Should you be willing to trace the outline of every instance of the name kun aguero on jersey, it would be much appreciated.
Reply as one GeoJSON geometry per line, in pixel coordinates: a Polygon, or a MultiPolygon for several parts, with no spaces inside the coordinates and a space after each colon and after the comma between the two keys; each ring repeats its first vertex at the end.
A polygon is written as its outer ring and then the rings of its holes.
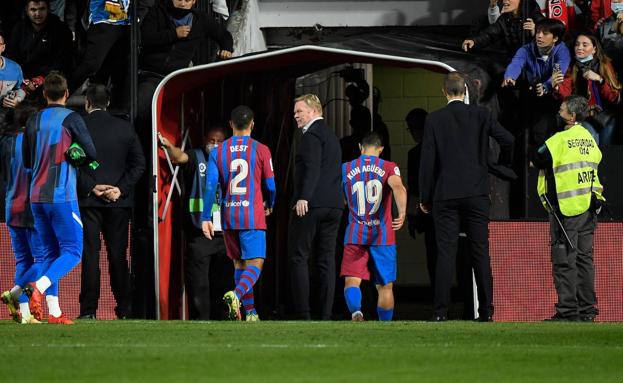
{"type": "Polygon", "coordinates": [[[351,180],[357,175],[361,173],[361,171],[366,172],[372,172],[377,174],[381,177],[382,177],[387,173],[383,169],[379,167],[374,164],[366,164],[368,165],[364,165],[361,167],[356,167],[349,171],[347,175],[348,179],[351,180]]]}

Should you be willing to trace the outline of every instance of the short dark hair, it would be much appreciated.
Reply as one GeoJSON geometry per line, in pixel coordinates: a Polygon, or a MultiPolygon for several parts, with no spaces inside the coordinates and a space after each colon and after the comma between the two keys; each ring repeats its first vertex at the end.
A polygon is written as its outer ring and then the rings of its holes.
{"type": "Polygon", "coordinates": [[[457,96],[464,95],[466,91],[465,90],[465,82],[464,75],[455,71],[447,73],[444,79],[444,89],[447,95],[452,96],[457,96]]]}
{"type": "Polygon", "coordinates": [[[416,130],[423,130],[428,112],[421,108],[414,108],[409,112],[405,118],[409,131],[416,130]]]}
{"type": "Polygon", "coordinates": [[[90,104],[92,108],[99,108],[104,110],[108,107],[110,99],[110,93],[108,89],[105,85],[93,83],[88,86],[86,93],[86,98],[90,104]]]}
{"type": "Polygon", "coordinates": [[[36,3],[45,2],[49,10],[50,8],[50,0],[27,0],[24,2],[24,6],[26,10],[27,9],[29,4],[32,2],[36,3]]]}
{"type": "Polygon", "coordinates": [[[548,32],[553,34],[557,39],[556,44],[562,42],[563,37],[566,31],[566,26],[559,20],[546,18],[537,22],[535,29],[535,33],[542,32],[548,32]]]}
{"type": "Polygon", "coordinates": [[[589,116],[589,112],[588,101],[585,97],[577,95],[572,95],[565,98],[563,102],[566,104],[569,113],[576,113],[576,122],[581,122],[585,120],[589,116]]]}
{"type": "Polygon", "coordinates": [[[58,71],[52,71],[45,77],[44,84],[44,93],[47,98],[52,101],[57,101],[61,99],[65,94],[68,89],[67,82],[66,78],[58,71]]]}
{"type": "Polygon", "coordinates": [[[372,131],[366,134],[361,141],[362,148],[363,147],[383,147],[382,137],[376,132],[372,131]]]}
{"type": "Polygon", "coordinates": [[[253,111],[247,106],[243,105],[239,105],[232,110],[231,115],[231,120],[234,126],[238,130],[242,130],[246,129],[254,118],[253,111]]]}
{"type": "Polygon", "coordinates": [[[209,126],[204,132],[204,140],[210,133],[214,132],[218,132],[216,131],[223,133],[223,134],[226,138],[228,134],[228,132],[227,128],[222,124],[220,123],[209,126]]]}

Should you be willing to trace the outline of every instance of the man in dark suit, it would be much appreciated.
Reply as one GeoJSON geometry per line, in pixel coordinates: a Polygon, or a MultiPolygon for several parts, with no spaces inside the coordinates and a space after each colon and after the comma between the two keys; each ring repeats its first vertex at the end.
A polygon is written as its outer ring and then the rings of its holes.
{"type": "Polygon", "coordinates": [[[341,194],[341,152],[338,138],[325,122],[322,116],[322,105],[316,95],[306,94],[295,99],[294,115],[298,128],[302,129],[302,135],[295,159],[294,213],[291,220],[289,235],[289,271],[292,302],[295,318],[306,320],[311,319],[309,300],[309,279],[308,260],[311,253],[315,250],[315,269],[318,274],[320,311],[320,320],[327,320],[331,317],[336,278],[335,267],[335,251],[338,228],[344,204],[341,194]]]}
{"type": "Polygon", "coordinates": [[[82,259],[82,268],[80,302],[80,319],[95,319],[98,303],[100,287],[99,253],[100,249],[100,231],[106,243],[109,265],[111,287],[117,304],[115,311],[118,318],[122,319],[130,315],[130,280],[126,255],[128,244],[128,226],[133,204],[132,189],[145,169],[145,159],[137,135],[129,123],[113,116],[106,111],[110,97],[105,85],[95,84],[88,88],[86,95],[86,109],[88,113],[85,121],[96,148],[100,150],[100,165],[95,171],[86,167],[81,168],[78,179],[79,191],[79,203],[84,229],[84,247],[82,259]]]}
{"type": "Polygon", "coordinates": [[[432,209],[438,252],[436,268],[433,321],[446,321],[461,221],[465,224],[478,291],[479,309],[479,321],[491,321],[493,314],[493,285],[488,246],[488,229],[490,202],[489,198],[488,153],[488,140],[491,136],[499,143],[502,149],[510,151],[514,140],[512,135],[501,127],[491,116],[488,110],[482,107],[467,105],[463,102],[466,88],[464,76],[454,71],[445,76],[443,92],[448,101],[447,107],[427,115],[422,148],[419,180],[420,184],[421,208],[426,214],[432,209]]]}

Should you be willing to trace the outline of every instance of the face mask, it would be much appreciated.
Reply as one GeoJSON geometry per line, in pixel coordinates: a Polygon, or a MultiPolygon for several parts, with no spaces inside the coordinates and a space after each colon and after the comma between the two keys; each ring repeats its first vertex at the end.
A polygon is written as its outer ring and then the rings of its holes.
{"type": "Polygon", "coordinates": [[[584,58],[577,58],[576,56],[576,60],[581,63],[586,63],[594,59],[592,54],[584,58]]]}
{"type": "Polygon", "coordinates": [[[615,14],[621,12],[623,12],[623,3],[616,3],[612,2],[611,4],[611,8],[612,10],[615,14]]]}
{"type": "Polygon", "coordinates": [[[208,144],[207,146],[206,144],[206,148],[205,146],[207,152],[209,153],[214,149],[218,147],[218,144],[208,144]]]}

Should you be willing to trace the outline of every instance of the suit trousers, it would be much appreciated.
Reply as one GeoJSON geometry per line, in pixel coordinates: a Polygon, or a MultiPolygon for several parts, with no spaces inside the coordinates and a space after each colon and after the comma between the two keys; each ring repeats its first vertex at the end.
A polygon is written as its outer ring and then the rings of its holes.
{"type": "Polygon", "coordinates": [[[82,207],[80,211],[84,228],[84,247],[82,259],[81,289],[80,296],[80,315],[96,314],[100,292],[100,276],[99,259],[101,242],[100,237],[100,231],[105,241],[107,253],[111,288],[117,305],[114,311],[118,318],[123,318],[130,315],[131,293],[130,277],[126,255],[128,244],[128,230],[131,208],[99,207],[82,207]]]}
{"type": "Polygon", "coordinates": [[[488,242],[488,230],[490,203],[488,195],[470,197],[434,202],[432,211],[436,234],[438,253],[434,291],[434,316],[446,316],[450,302],[450,293],[453,281],[461,222],[463,223],[467,235],[471,260],[477,285],[479,305],[479,316],[484,319],[493,315],[493,285],[488,242]]]}
{"type": "Polygon", "coordinates": [[[317,273],[318,287],[319,316],[322,321],[331,319],[335,288],[336,275],[335,264],[335,252],[338,229],[343,209],[329,208],[310,208],[305,216],[299,217],[294,214],[291,219],[288,243],[289,265],[289,273],[292,303],[295,319],[311,320],[310,307],[310,280],[309,261],[311,254],[316,253],[313,258],[315,272],[317,273]]]}
{"type": "Polygon", "coordinates": [[[590,210],[580,215],[572,217],[559,216],[572,244],[576,248],[571,248],[554,217],[550,214],[550,232],[552,243],[551,255],[554,282],[558,297],[558,302],[556,306],[556,311],[560,316],[571,319],[575,319],[579,316],[588,315],[593,316],[598,314],[595,289],[595,273],[593,261],[593,238],[596,225],[596,215],[590,210]]]}

